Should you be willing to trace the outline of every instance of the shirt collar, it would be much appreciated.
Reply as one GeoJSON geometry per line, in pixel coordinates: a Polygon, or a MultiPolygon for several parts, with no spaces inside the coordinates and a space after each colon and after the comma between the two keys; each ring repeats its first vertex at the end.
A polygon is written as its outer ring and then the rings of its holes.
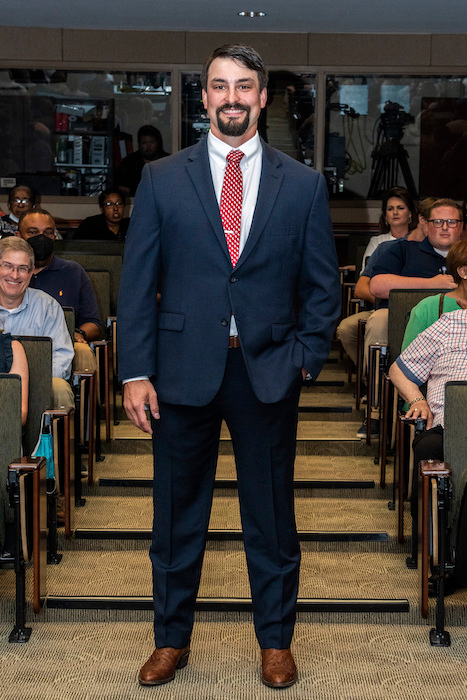
{"type": "MultiPolygon", "coordinates": [[[[218,138],[209,131],[207,140],[209,157],[213,159],[216,164],[223,169],[225,168],[227,155],[233,148],[218,138]]],[[[261,140],[257,131],[254,136],[238,148],[245,154],[241,162],[242,168],[248,168],[256,156],[260,154],[262,150],[261,140]]]]}
{"type": "Polygon", "coordinates": [[[0,310],[3,311],[7,312],[9,314],[16,314],[20,312],[28,306],[30,292],[29,288],[26,288],[21,304],[19,306],[12,309],[7,309],[4,307],[0,306],[0,310]]]}

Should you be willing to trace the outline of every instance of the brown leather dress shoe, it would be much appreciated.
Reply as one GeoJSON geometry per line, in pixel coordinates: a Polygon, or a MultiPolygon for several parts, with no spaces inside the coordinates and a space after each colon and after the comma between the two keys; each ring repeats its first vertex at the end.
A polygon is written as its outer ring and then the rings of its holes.
{"type": "Polygon", "coordinates": [[[147,661],[140,670],[138,677],[140,685],[153,686],[168,683],[174,679],[176,670],[184,668],[187,664],[190,651],[189,647],[178,649],[170,647],[163,647],[155,649],[147,661]]]}
{"type": "Polygon", "coordinates": [[[262,682],[266,685],[273,688],[282,688],[291,686],[297,681],[297,669],[292,655],[290,649],[271,649],[262,649],[262,682]]]}

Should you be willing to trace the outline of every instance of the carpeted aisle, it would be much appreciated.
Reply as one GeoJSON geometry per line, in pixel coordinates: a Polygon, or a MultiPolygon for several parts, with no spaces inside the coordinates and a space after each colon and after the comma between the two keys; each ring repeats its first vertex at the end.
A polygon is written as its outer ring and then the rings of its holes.
{"type": "Polygon", "coordinates": [[[251,624],[245,614],[211,614],[198,615],[192,642],[192,652],[188,666],[176,674],[175,682],[156,688],[140,688],[136,681],[137,670],[152,650],[152,630],[149,622],[34,623],[34,632],[28,645],[9,645],[4,641],[9,627],[0,625],[1,687],[0,699],[6,700],[129,700],[147,698],[167,700],[260,700],[274,698],[328,700],[440,700],[465,700],[467,693],[466,667],[467,659],[467,629],[457,629],[451,649],[432,649],[427,642],[427,628],[423,626],[388,626],[348,624],[343,621],[335,624],[314,622],[306,616],[301,616],[296,628],[294,651],[300,671],[299,683],[290,689],[278,691],[264,687],[259,680],[259,655],[251,624]]]}

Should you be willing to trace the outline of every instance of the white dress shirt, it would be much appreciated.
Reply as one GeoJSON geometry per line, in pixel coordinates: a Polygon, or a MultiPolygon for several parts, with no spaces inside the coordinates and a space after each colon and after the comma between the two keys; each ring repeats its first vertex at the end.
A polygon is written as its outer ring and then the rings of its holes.
{"type": "MultiPolygon", "coordinates": [[[[231,150],[240,150],[245,154],[240,163],[243,181],[243,192],[241,226],[239,250],[239,258],[249,235],[257,200],[262,166],[262,147],[258,132],[238,149],[233,148],[209,132],[207,143],[212,178],[218,205],[220,206],[221,195],[225,171],[227,164],[226,157],[231,150]]],[[[237,331],[234,316],[231,320],[230,335],[237,335],[237,331]]]]}

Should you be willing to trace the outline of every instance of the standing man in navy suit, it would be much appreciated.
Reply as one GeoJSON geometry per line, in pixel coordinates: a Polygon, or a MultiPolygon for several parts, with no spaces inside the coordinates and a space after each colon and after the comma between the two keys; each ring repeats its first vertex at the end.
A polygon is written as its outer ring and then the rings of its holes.
{"type": "Polygon", "coordinates": [[[118,313],[120,378],[124,381],[124,405],[130,420],[142,430],[153,434],[154,462],[154,530],[150,553],[153,569],[156,649],[140,671],[139,680],[142,685],[157,685],[171,681],[188,660],[191,631],[209,521],[221,423],[227,422],[234,448],[243,532],[253,604],[255,630],[262,653],[262,681],[275,689],[292,685],[298,676],[290,648],[295,620],[300,554],[294,515],[293,473],[299,392],[304,380],[316,378],[328,354],[331,336],[339,313],[338,271],[324,177],[265,144],[257,134],[257,122],[267,98],[267,72],[257,51],[247,46],[227,45],[217,49],[205,63],[202,74],[203,101],[212,125],[207,139],[172,156],[146,166],[136,196],[125,252],[118,313]],[[145,406],[150,406],[151,424],[147,421],[145,406]],[[233,188],[230,168],[237,168],[233,188]]]}

